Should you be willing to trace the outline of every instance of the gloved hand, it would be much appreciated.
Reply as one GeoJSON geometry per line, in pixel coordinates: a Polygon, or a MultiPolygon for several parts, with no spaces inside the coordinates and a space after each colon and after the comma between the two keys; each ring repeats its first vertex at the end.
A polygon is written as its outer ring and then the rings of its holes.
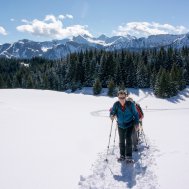
{"type": "Polygon", "coordinates": [[[139,129],[139,124],[135,125],[135,130],[138,131],[139,131],[140,127],[139,129]]]}
{"type": "Polygon", "coordinates": [[[112,121],[115,119],[115,116],[111,115],[110,118],[112,121]]]}

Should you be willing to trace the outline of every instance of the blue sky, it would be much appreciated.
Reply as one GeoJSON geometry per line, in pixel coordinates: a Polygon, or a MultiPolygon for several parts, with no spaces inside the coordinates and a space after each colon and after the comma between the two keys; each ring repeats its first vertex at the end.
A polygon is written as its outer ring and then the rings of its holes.
{"type": "Polygon", "coordinates": [[[61,39],[74,36],[81,34],[85,34],[96,37],[102,34],[109,36],[118,35],[133,35],[137,37],[152,35],[163,33],[177,34],[186,33],[189,31],[189,13],[188,9],[189,5],[189,1],[183,0],[178,1],[170,0],[92,0],[34,0],[30,1],[24,0],[1,0],[0,7],[0,44],[7,42],[14,42],[20,39],[29,39],[37,41],[41,41],[57,39],[61,39]]]}

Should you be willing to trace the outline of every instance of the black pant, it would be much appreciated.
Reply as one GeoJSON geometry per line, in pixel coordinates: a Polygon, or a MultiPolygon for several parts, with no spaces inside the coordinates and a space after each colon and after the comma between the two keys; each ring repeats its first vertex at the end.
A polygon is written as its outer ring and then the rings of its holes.
{"type": "Polygon", "coordinates": [[[119,139],[120,155],[122,156],[126,156],[124,155],[132,157],[132,133],[134,128],[134,124],[131,124],[133,125],[125,129],[118,127],[119,139]]]}
{"type": "Polygon", "coordinates": [[[134,128],[132,134],[132,144],[134,148],[136,148],[138,143],[138,131],[136,131],[136,128],[134,128]]]}

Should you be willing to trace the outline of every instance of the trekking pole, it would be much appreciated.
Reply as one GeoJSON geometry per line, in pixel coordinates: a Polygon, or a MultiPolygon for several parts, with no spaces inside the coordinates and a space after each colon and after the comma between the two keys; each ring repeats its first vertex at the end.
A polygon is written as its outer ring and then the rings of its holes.
{"type": "Polygon", "coordinates": [[[113,147],[112,154],[114,154],[115,144],[116,136],[118,125],[116,123],[115,132],[114,139],[114,143],[113,147]]]}
{"type": "Polygon", "coordinates": [[[143,128],[142,126],[142,132],[143,138],[145,142],[147,150],[149,148],[149,144],[148,146],[145,135],[143,128]]]}
{"type": "Polygon", "coordinates": [[[109,140],[107,148],[107,152],[105,161],[108,162],[107,156],[108,156],[109,149],[111,136],[113,123],[113,120],[112,120],[110,132],[109,136],[109,140]]]}
{"type": "Polygon", "coordinates": [[[138,129],[137,134],[137,144],[139,144],[140,131],[138,129]]]}
{"type": "Polygon", "coordinates": [[[141,166],[143,162],[142,160],[142,156],[141,149],[139,149],[138,151],[139,153],[139,157],[141,162],[141,166]]]}
{"type": "Polygon", "coordinates": [[[139,128],[137,132],[138,142],[138,144],[141,144],[142,140],[141,136],[142,138],[142,128],[141,124],[139,124],[139,128]]]}

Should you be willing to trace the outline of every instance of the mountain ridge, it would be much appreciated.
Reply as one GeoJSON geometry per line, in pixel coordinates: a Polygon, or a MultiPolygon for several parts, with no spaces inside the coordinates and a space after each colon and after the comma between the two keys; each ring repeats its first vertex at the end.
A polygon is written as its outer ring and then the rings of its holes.
{"type": "Polygon", "coordinates": [[[189,33],[185,34],[177,35],[168,34],[152,35],[145,38],[144,37],[138,38],[134,36],[129,35],[125,36],[115,36],[109,37],[103,34],[98,37],[92,37],[85,35],[81,35],[75,36],[71,39],[66,38],[66,39],[48,41],[38,42],[26,39],[19,40],[13,43],[7,43],[0,45],[0,57],[10,58],[29,59],[36,57],[43,57],[49,59],[60,59],[65,57],[69,54],[75,52],[88,49],[102,49],[108,51],[118,50],[123,49],[129,49],[127,50],[136,49],[158,48],[162,47],[171,47],[179,49],[185,46],[189,47],[189,33]]]}

